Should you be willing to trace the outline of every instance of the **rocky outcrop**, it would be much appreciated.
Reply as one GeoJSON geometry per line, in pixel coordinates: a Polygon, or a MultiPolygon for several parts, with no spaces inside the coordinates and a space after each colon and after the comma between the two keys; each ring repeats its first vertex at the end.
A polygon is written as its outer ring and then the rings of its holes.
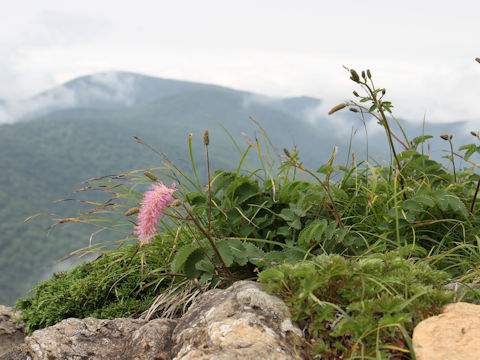
{"type": "Polygon", "coordinates": [[[259,283],[249,282],[238,282],[226,290],[214,290],[207,293],[180,319],[173,333],[174,346],[173,350],[174,360],[207,359],[268,359],[277,360],[302,358],[302,332],[292,324],[289,311],[283,301],[262,291],[259,283]]]}
{"type": "Polygon", "coordinates": [[[0,360],[13,360],[94,359],[179,360],[208,359],[266,359],[301,359],[305,357],[303,352],[302,333],[291,321],[289,310],[280,299],[262,291],[259,283],[242,281],[236,283],[226,290],[211,290],[200,296],[183,317],[177,320],[157,319],[149,321],[138,319],[125,319],[103,320],[90,318],[84,319],[67,319],[51,327],[36,331],[26,338],[24,344],[0,358],[0,360]]]}
{"type": "Polygon", "coordinates": [[[476,360],[480,359],[480,306],[468,303],[459,302],[446,305],[442,310],[440,315],[428,318],[419,323],[414,330],[413,337],[413,342],[416,358],[419,360],[437,360],[441,359],[450,360],[476,360]]]}
{"type": "Polygon", "coordinates": [[[8,352],[14,347],[19,344],[23,343],[24,337],[25,337],[24,330],[24,324],[21,322],[15,322],[20,316],[19,312],[14,312],[11,308],[4,306],[0,305],[0,356],[8,352]]]}

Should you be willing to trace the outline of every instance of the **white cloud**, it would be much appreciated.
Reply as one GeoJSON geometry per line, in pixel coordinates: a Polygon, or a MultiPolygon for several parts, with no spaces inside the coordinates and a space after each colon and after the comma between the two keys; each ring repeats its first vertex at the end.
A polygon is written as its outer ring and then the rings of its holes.
{"type": "Polygon", "coordinates": [[[389,98],[394,103],[396,114],[420,122],[426,110],[428,121],[445,121],[464,119],[480,119],[480,110],[476,105],[479,94],[480,65],[472,62],[480,53],[473,53],[480,45],[477,28],[480,3],[475,0],[465,0],[458,4],[443,0],[388,2],[377,0],[330,2],[303,0],[293,6],[291,2],[267,0],[263,1],[245,0],[241,5],[217,0],[171,2],[146,0],[141,7],[127,2],[108,0],[95,2],[87,0],[81,3],[48,0],[41,2],[19,0],[4,6],[5,19],[0,25],[0,97],[24,97],[80,75],[118,69],[164,77],[212,83],[279,97],[307,95],[328,100],[325,104],[334,104],[350,96],[353,87],[341,65],[375,70],[376,83],[387,88],[389,98]]]}
{"type": "Polygon", "coordinates": [[[87,78],[89,81],[77,82],[75,87],[66,85],[57,87],[25,100],[11,100],[0,106],[0,123],[10,123],[33,115],[38,116],[44,115],[51,111],[76,107],[79,106],[99,106],[111,104],[121,104],[125,106],[132,105],[133,96],[136,89],[135,78],[127,74],[121,74],[114,72],[95,74],[87,78]]]}

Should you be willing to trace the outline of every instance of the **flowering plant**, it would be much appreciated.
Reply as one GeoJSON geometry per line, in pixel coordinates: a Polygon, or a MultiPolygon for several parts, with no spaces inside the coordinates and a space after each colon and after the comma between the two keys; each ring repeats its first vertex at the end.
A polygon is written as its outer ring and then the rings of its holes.
{"type": "Polygon", "coordinates": [[[158,224],[163,214],[163,208],[173,201],[172,195],[176,190],[176,184],[172,183],[171,189],[160,182],[151,186],[149,191],[145,192],[138,217],[138,225],[135,227],[134,234],[138,236],[139,241],[143,243],[150,243],[156,232],[158,224]]]}

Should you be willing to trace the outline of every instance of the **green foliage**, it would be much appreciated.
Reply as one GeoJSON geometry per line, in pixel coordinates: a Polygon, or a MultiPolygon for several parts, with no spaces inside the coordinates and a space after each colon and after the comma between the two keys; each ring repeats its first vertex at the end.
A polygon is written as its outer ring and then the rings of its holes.
{"type": "MultiPolygon", "coordinates": [[[[189,158],[183,141],[189,133],[193,133],[193,153],[202,153],[201,134],[206,127],[210,128],[212,139],[212,162],[216,169],[231,169],[239,157],[229,138],[218,124],[219,120],[238,139],[242,131],[252,135],[257,128],[248,118],[249,113],[262,119],[262,124],[278,145],[290,145],[292,136],[306,146],[318,149],[313,143],[324,136],[319,130],[299,118],[306,107],[315,106],[319,102],[312,98],[312,103],[298,104],[298,113],[293,115],[292,106],[282,102],[267,104],[253,103],[248,107],[244,107],[246,93],[218,87],[143,77],[133,74],[128,74],[135,77],[137,97],[131,100],[134,106],[126,109],[124,102],[119,106],[112,104],[99,108],[98,104],[82,103],[82,108],[67,109],[39,116],[32,120],[0,125],[0,231],[0,304],[11,305],[38,281],[51,275],[53,263],[71,251],[87,245],[93,228],[86,226],[70,226],[56,229],[47,235],[47,230],[53,224],[50,217],[38,217],[25,223],[26,218],[41,212],[58,214],[65,217],[74,216],[86,208],[75,201],[52,203],[66,197],[72,198],[72,190],[83,187],[81,181],[108,174],[119,174],[137,168],[146,169],[160,165],[158,156],[133,141],[132,135],[139,136],[180,163],[189,158]]],[[[205,158],[199,157],[197,161],[199,179],[204,183],[206,178],[205,158]]],[[[86,77],[87,84],[81,80],[72,84],[72,91],[79,90],[88,93],[89,83],[86,77]]],[[[94,237],[93,242],[116,240],[117,236],[102,232],[94,237]]],[[[85,200],[101,202],[109,198],[91,193],[85,200]]],[[[313,152],[307,151],[311,160],[319,161],[313,152]]],[[[325,138],[321,149],[329,149],[325,138]]]]}
{"type": "Polygon", "coordinates": [[[150,307],[154,295],[166,288],[163,282],[164,277],[153,275],[152,271],[162,266],[160,259],[150,255],[146,261],[146,253],[137,250],[138,245],[127,245],[120,251],[106,253],[93,261],[84,263],[65,273],[54,273],[51,279],[41,282],[33,288],[33,296],[18,300],[15,307],[22,312],[22,318],[25,323],[27,333],[55,324],[66,318],[73,317],[81,318],[92,317],[110,319],[138,315],[150,307]]]}
{"type": "MultiPolygon", "coordinates": [[[[112,229],[127,237],[119,245],[137,240],[131,230],[137,219],[127,210],[141,205],[143,189],[152,181],[176,182],[179,188],[174,194],[175,201],[162,210],[164,214],[152,244],[132,245],[110,252],[112,242],[94,244],[82,252],[108,251],[99,259],[38,285],[32,298],[19,300],[17,307],[23,311],[29,330],[49,325],[69,316],[135,316],[150,304],[149,313],[154,314],[161,300],[174,304],[170,313],[187,306],[192,297],[187,295],[189,287],[224,287],[239,279],[260,279],[268,289],[283,297],[291,307],[295,318],[305,325],[312,353],[328,357],[369,358],[395,358],[412,355],[411,330],[423,318],[437,313],[442,305],[453,299],[454,293],[442,289],[445,284],[455,281],[463,283],[467,289],[464,299],[478,300],[480,296],[475,287],[480,277],[480,207],[475,202],[478,193],[480,178],[474,171],[476,166],[456,169],[451,135],[445,135],[450,145],[450,161],[453,171],[416,149],[431,137],[425,134],[410,141],[392,112],[392,103],[384,100],[385,90],[374,87],[369,70],[361,76],[350,69],[351,79],[366,91],[366,96],[355,95],[361,101],[339,104],[330,113],[347,108],[372,116],[384,127],[392,155],[391,163],[378,164],[350,161],[343,166],[336,163],[336,147],[328,161],[312,172],[300,161],[297,149],[284,149],[285,156],[275,155],[261,126],[259,139],[251,140],[243,153],[234,141],[239,153],[239,163],[235,170],[219,170],[210,172],[209,149],[206,142],[206,186],[201,182],[190,136],[189,145],[191,169],[180,169],[161,152],[163,166],[151,170],[147,177],[137,171],[117,176],[109,176],[88,182],[85,191],[103,191],[109,195],[109,200],[93,203],[94,208],[75,217],[62,218],[59,222],[92,224],[102,229],[112,229]],[[390,123],[399,125],[402,136],[395,135],[390,123]],[[258,158],[252,161],[251,153],[256,152],[258,158]]],[[[470,146],[464,148],[467,160],[477,149],[470,146]]]]}
{"type": "Polygon", "coordinates": [[[338,255],[320,255],[310,260],[292,265],[286,264],[259,273],[259,280],[266,286],[263,288],[282,297],[290,307],[294,319],[304,324],[308,335],[307,340],[312,346],[311,351],[312,355],[320,355],[324,358],[333,358],[345,356],[352,358],[374,356],[381,353],[385,359],[393,359],[412,352],[411,339],[404,334],[411,334],[415,325],[426,317],[437,314],[441,306],[452,300],[452,293],[442,289],[449,277],[447,273],[433,269],[424,262],[417,262],[403,258],[398,251],[384,254],[376,254],[356,259],[347,259],[338,255]]]}

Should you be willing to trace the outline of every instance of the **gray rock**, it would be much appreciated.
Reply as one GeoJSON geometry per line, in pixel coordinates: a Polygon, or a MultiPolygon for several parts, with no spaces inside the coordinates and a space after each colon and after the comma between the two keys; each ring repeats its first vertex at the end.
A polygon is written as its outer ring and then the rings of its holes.
{"type": "Polygon", "coordinates": [[[0,305],[0,356],[8,352],[17,345],[23,343],[25,335],[24,332],[24,324],[21,322],[14,322],[22,315],[18,312],[14,312],[10,307],[0,305]]]}
{"type": "Polygon", "coordinates": [[[279,298],[263,292],[259,283],[242,281],[236,283],[226,290],[212,290],[201,296],[198,300],[179,321],[173,333],[173,338],[175,345],[173,349],[174,360],[209,359],[223,360],[232,359],[270,359],[275,360],[304,358],[304,351],[302,345],[302,332],[292,324],[289,311],[285,304],[279,298]]]}
{"type": "Polygon", "coordinates": [[[285,360],[305,358],[301,331],[292,323],[289,311],[285,304],[278,298],[262,291],[259,283],[243,281],[236,283],[226,290],[212,290],[200,295],[184,316],[178,320],[158,319],[148,321],[141,319],[123,319],[105,320],[90,318],[82,319],[67,319],[53,326],[36,331],[25,338],[25,343],[0,357],[0,360],[107,360],[186,360],[201,359],[232,360],[236,359],[285,360]]]}
{"type": "Polygon", "coordinates": [[[35,331],[25,339],[25,345],[21,350],[33,360],[70,359],[80,360],[87,359],[97,360],[104,359],[134,359],[139,360],[168,359],[170,355],[170,340],[175,322],[167,319],[160,319],[149,322],[140,319],[120,318],[112,320],[104,320],[91,318],[81,319],[70,318],[50,327],[35,331]]]}

